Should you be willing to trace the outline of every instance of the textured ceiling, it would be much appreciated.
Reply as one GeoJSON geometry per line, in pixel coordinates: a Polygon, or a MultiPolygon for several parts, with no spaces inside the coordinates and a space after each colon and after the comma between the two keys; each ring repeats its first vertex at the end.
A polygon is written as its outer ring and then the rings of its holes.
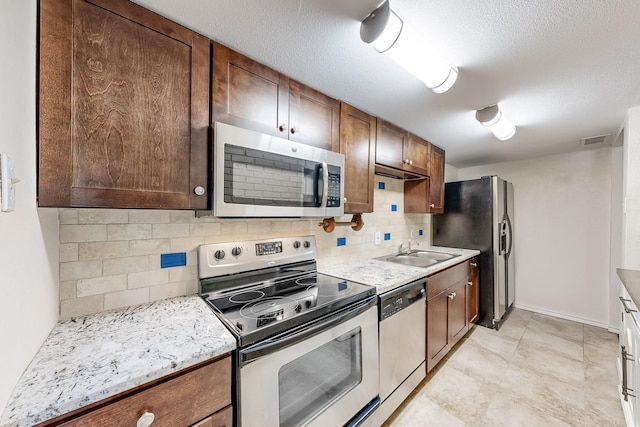
{"type": "Polygon", "coordinates": [[[379,117],[395,123],[445,149],[448,163],[460,167],[522,159],[580,150],[580,138],[606,134],[618,135],[628,107],[640,105],[640,0],[391,0],[391,6],[405,21],[445,54],[459,69],[458,81],[450,91],[437,96],[419,81],[359,38],[360,21],[376,8],[381,0],[168,0],[134,0],[140,4],[268,65],[296,79],[379,117]],[[474,120],[475,110],[498,102],[502,110],[519,129],[510,141],[500,141],[474,120]]]}

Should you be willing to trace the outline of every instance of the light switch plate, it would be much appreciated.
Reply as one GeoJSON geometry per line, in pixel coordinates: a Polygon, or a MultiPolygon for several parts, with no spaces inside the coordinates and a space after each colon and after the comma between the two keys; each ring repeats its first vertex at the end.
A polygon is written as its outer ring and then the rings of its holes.
{"type": "Polygon", "coordinates": [[[379,231],[375,231],[374,234],[374,244],[378,245],[381,244],[381,232],[379,231]]]}
{"type": "Polygon", "coordinates": [[[15,181],[15,165],[13,160],[7,154],[0,154],[0,189],[1,211],[6,212],[15,211],[15,181]]]}

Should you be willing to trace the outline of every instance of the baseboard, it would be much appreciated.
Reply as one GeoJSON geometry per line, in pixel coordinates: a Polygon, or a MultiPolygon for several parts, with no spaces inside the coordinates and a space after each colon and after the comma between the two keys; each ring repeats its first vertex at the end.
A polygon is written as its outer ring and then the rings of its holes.
{"type": "Polygon", "coordinates": [[[559,318],[589,325],[606,329],[611,332],[618,333],[618,329],[614,330],[612,326],[605,323],[592,321],[592,320],[570,315],[563,313],[556,312],[536,307],[519,304],[514,303],[514,307],[517,308],[537,313],[559,318]]]}

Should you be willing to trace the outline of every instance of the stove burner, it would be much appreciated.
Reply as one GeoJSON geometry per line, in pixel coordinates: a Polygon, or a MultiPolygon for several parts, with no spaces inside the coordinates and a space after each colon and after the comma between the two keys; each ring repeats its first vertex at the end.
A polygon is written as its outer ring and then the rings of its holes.
{"type": "Polygon", "coordinates": [[[299,304],[296,300],[285,297],[271,297],[260,300],[249,302],[240,309],[240,316],[250,319],[261,319],[272,315],[276,317],[281,317],[295,310],[299,304]]]}
{"type": "Polygon", "coordinates": [[[233,303],[240,303],[240,304],[253,302],[259,300],[265,296],[265,292],[258,290],[252,290],[248,291],[233,295],[229,297],[229,301],[233,303]]]}
{"type": "Polygon", "coordinates": [[[314,275],[314,277],[308,277],[302,278],[295,280],[295,283],[302,286],[309,285],[314,285],[317,283],[317,279],[314,275]]]}

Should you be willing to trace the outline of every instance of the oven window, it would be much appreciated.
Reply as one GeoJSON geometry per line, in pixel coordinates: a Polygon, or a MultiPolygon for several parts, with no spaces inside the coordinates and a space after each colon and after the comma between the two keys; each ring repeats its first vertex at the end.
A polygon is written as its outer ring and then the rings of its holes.
{"type": "Polygon", "coordinates": [[[224,149],[224,201],[228,203],[269,206],[317,207],[321,203],[317,193],[323,190],[316,188],[319,163],[258,150],[225,144],[224,149]]]}
{"type": "Polygon", "coordinates": [[[356,386],[362,381],[362,345],[361,328],[357,327],[351,331],[285,365],[280,369],[278,377],[279,403],[279,414],[280,426],[298,426],[312,419],[337,400],[356,386]]]}

